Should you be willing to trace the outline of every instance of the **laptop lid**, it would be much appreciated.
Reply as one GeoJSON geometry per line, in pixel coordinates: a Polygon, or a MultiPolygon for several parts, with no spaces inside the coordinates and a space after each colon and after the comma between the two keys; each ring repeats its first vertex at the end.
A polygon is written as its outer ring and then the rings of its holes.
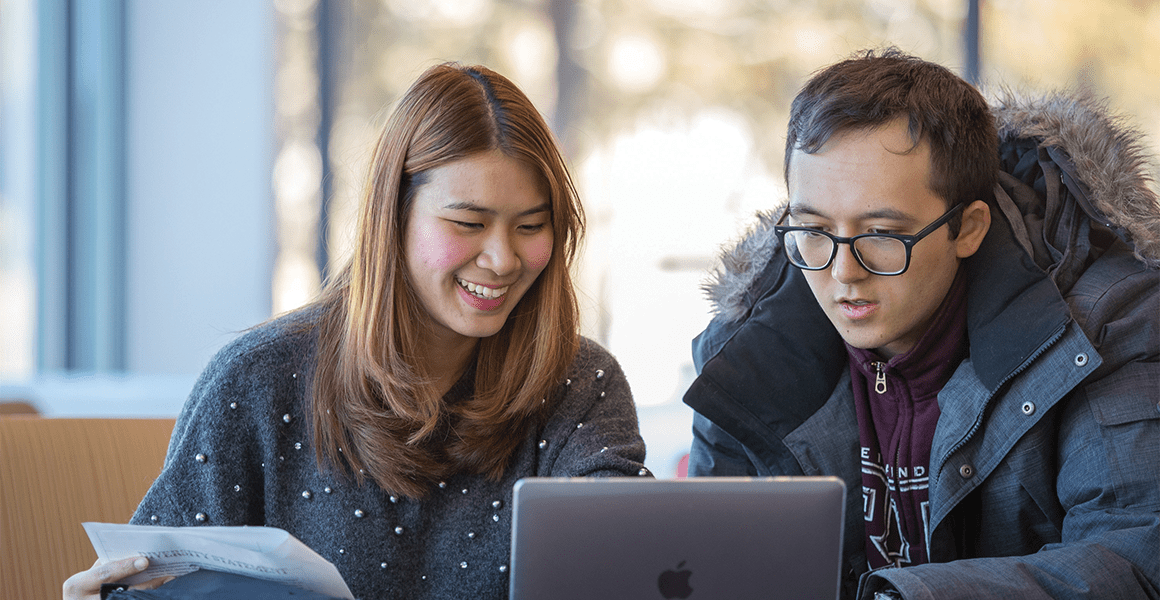
{"type": "Polygon", "coordinates": [[[835,477],[779,477],[775,478],[697,478],[666,480],[635,478],[526,478],[515,484],[510,591],[511,600],[567,599],[760,599],[804,600],[837,599],[839,591],[845,485],[835,477]]]}

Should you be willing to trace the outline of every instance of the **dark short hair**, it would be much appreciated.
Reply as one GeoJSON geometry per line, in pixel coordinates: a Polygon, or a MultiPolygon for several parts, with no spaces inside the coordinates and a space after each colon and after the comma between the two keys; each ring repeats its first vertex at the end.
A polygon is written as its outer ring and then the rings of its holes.
{"type": "MultiPolygon", "coordinates": [[[[950,205],[991,198],[999,169],[998,136],[994,119],[987,102],[976,88],[943,66],[906,54],[894,47],[881,50],[864,50],[815,74],[793,100],[788,126],[784,167],[787,186],[792,155],[795,150],[811,154],[819,151],[832,136],[848,131],[878,127],[901,117],[907,118],[910,136],[916,146],[924,140],[929,144],[931,157],[931,189],[950,205]]],[[[956,237],[962,220],[957,217],[951,222],[951,234],[956,237]]]]}

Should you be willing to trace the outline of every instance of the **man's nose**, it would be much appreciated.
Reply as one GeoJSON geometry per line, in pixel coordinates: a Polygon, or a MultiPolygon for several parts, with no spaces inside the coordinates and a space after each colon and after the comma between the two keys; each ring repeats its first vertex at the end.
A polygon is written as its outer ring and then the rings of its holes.
{"type": "Polygon", "coordinates": [[[850,244],[844,243],[838,243],[836,253],[831,268],[831,275],[837,282],[845,284],[862,279],[870,274],[860,263],[855,256],[853,248],[850,244]]]}

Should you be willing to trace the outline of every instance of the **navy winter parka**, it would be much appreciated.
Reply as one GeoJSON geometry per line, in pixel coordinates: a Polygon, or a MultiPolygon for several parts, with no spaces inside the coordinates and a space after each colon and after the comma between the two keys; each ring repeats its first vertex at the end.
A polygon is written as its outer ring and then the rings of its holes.
{"type": "Polygon", "coordinates": [[[765,213],[748,236],[723,257],[723,267],[708,288],[718,315],[692,344],[698,375],[684,399],[696,412],[689,475],[835,475],[847,482],[843,598],[869,598],[888,581],[909,600],[938,599],[1160,598],[1160,269],[1160,209],[1139,141],[1095,103],[1059,96],[1029,101],[1008,98],[997,105],[1003,173],[992,205],[992,226],[978,252],[966,260],[969,354],[939,395],[940,415],[932,447],[930,471],[930,564],[867,573],[862,509],[858,427],[843,342],[813,297],[800,271],[787,263],[772,230],[777,212],[765,213]]]}

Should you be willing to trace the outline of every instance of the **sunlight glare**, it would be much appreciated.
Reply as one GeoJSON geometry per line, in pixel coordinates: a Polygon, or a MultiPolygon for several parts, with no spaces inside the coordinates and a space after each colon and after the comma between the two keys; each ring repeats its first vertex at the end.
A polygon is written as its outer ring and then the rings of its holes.
{"type": "Polygon", "coordinates": [[[546,24],[542,22],[530,20],[522,25],[506,45],[507,59],[514,69],[512,76],[516,81],[524,82],[539,81],[550,77],[555,66],[557,55],[553,37],[546,24]]]}
{"type": "Polygon", "coordinates": [[[616,85],[626,92],[642,93],[652,88],[661,80],[666,68],[666,60],[658,43],[651,36],[641,33],[619,35],[612,44],[608,59],[608,71],[616,85]]]}

